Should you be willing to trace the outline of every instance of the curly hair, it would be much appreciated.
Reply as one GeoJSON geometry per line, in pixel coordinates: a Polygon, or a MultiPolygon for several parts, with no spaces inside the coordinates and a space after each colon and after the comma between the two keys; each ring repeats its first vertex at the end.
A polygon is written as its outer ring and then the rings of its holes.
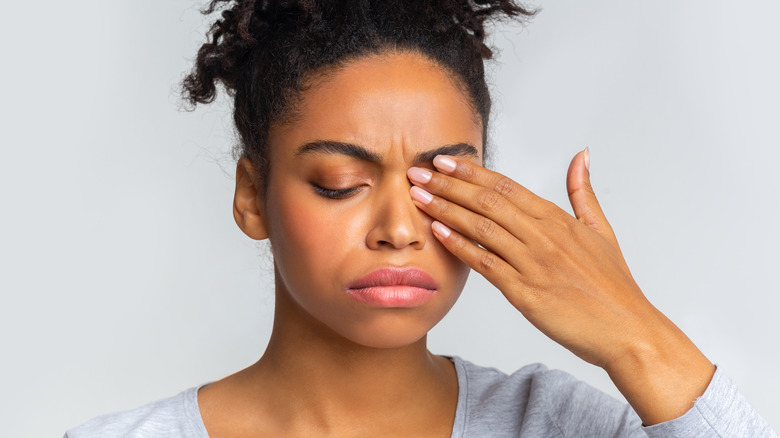
{"type": "Polygon", "coordinates": [[[422,54],[449,72],[465,91],[482,122],[485,145],[491,101],[484,73],[483,59],[491,59],[493,52],[485,43],[485,21],[511,17],[528,18],[536,12],[509,0],[276,0],[212,0],[202,14],[209,15],[221,9],[221,17],[212,24],[207,34],[207,42],[199,49],[193,69],[182,81],[182,96],[192,109],[198,104],[208,104],[216,98],[218,82],[222,84],[233,99],[234,122],[240,137],[235,155],[249,157],[263,187],[269,171],[267,137],[271,123],[283,122],[294,113],[296,100],[305,88],[308,75],[328,72],[360,57],[391,51],[404,51],[422,54]]]}

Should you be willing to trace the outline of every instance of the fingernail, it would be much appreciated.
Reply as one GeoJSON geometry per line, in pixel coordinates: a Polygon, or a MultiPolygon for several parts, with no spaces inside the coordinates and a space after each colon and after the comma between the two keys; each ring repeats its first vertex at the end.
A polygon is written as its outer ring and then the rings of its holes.
{"type": "Polygon", "coordinates": [[[410,195],[411,193],[412,198],[425,205],[429,204],[433,200],[433,195],[423,189],[416,186],[412,186],[410,190],[410,195]]]}
{"type": "Polygon", "coordinates": [[[589,172],[590,160],[589,147],[586,147],[584,150],[584,159],[586,167],[588,170],[589,172]]]}
{"type": "Polygon", "coordinates": [[[443,224],[437,221],[433,221],[431,226],[434,233],[442,237],[443,238],[448,238],[451,234],[451,230],[443,224]]]}
{"type": "Polygon", "coordinates": [[[410,180],[420,183],[424,184],[430,181],[432,177],[432,172],[426,169],[416,167],[412,167],[408,169],[407,174],[410,180]]]}
{"type": "Polygon", "coordinates": [[[440,155],[438,155],[433,159],[433,163],[436,168],[444,172],[449,173],[454,171],[456,167],[457,163],[452,159],[448,157],[440,155]]]}

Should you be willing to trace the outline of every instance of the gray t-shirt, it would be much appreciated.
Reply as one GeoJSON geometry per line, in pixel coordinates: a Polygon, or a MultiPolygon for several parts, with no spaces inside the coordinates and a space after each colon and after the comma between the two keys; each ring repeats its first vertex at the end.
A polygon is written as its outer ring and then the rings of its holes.
{"type": "MultiPolygon", "coordinates": [[[[730,379],[717,370],[708,388],[687,413],[676,419],[646,428],[629,405],[615,399],[562,371],[548,369],[542,364],[529,365],[509,375],[493,368],[480,367],[457,357],[452,357],[458,377],[459,391],[452,438],[519,437],[745,437],[779,437],[740,394],[730,379]]],[[[209,438],[198,409],[197,395],[200,386],[188,389],[175,396],[154,402],[132,410],[98,417],[66,433],[65,438],[209,438]]]]}

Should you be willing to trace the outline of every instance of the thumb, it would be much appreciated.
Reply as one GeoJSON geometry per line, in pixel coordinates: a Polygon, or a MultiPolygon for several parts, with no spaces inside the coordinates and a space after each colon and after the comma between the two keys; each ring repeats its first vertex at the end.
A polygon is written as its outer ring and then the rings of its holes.
{"type": "Polygon", "coordinates": [[[617,243],[614,233],[605,216],[601,208],[591,185],[589,167],[590,162],[589,149],[588,147],[574,156],[569,167],[567,175],[567,188],[569,199],[576,217],[579,220],[584,224],[617,243]]]}

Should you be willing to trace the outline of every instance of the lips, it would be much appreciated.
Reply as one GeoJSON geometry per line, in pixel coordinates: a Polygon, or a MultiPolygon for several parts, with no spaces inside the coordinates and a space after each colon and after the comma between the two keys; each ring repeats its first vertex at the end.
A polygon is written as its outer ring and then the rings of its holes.
{"type": "Polygon", "coordinates": [[[420,306],[428,302],[437,293],[439,286],[433,278],[424,271],[416,268],[384,268],[372,272],[365,276],[347,285],[346,292],[359,302],[376,307],[400,307],[404,308],[420,306]]]}

